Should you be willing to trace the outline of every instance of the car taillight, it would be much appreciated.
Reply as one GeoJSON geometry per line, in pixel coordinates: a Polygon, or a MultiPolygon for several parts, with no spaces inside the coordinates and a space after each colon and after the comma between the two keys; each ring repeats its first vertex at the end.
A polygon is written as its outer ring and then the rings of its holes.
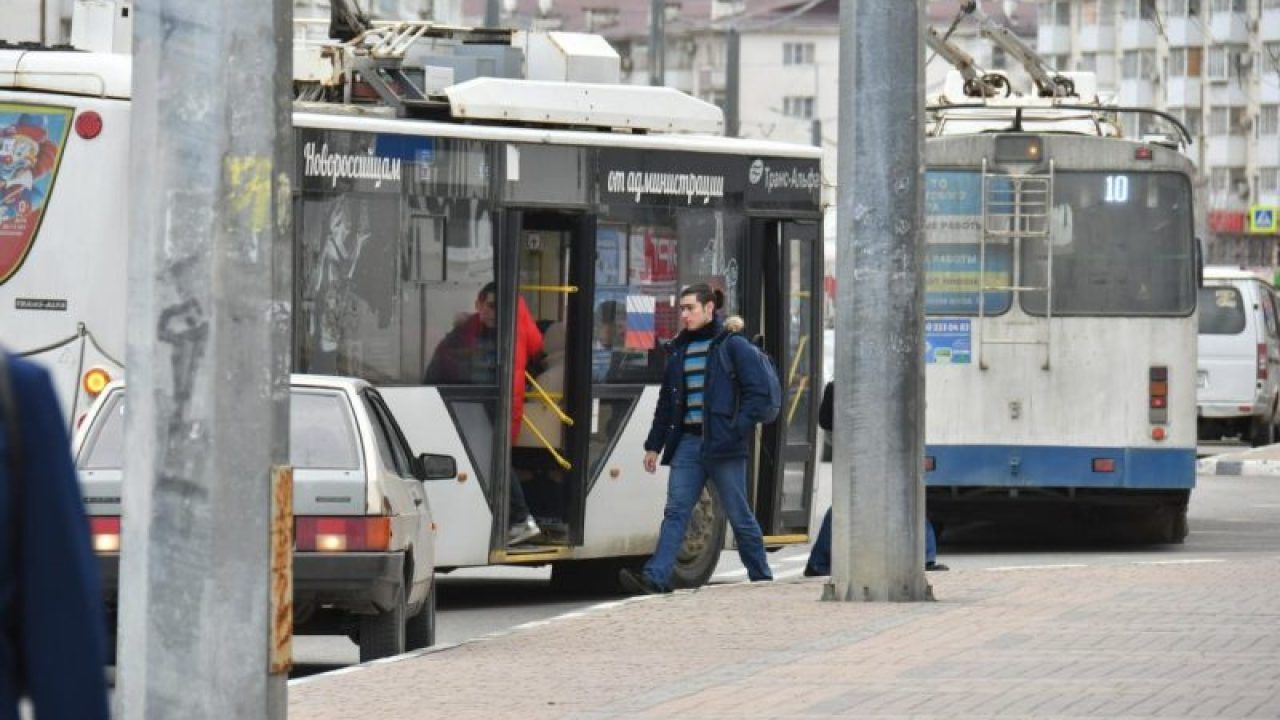
{"type": "Polygon", "coordinates": [[[1267,344],[1257,344],[1257,365],[1256,376],[1258,381],[1264,381],[1268,379],[1267,344]]]}
{"type": "Polygon", "coordinates": [[[97,553],[115,553],[120,551],[120,518],[116,516],[94,516],[89,518],[90,523],[91,539],[93,550],[97,553]]]}
{"type": "Polygon", "coordinates": [[[1169,391],[1168,370],[1167,366],[1151,366],[1149,370],[1149,423],[1158,425],[1167,424],[1168,420],[1168,395],[1169,391]]]}
{"type": "Polygon", "coordinates": [[[295,519],[296,550],[303,551],[332,552],[386,550],[390,545],[390,517],[332,517],[300,516],[295,519]]]}

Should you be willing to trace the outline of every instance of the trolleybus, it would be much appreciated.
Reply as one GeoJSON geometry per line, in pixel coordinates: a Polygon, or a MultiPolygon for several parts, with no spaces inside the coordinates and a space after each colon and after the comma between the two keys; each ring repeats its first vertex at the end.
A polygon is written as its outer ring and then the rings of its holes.
{"type": "Polygon", "coordinates": [[[926,474],[928,513],[937,524],[1026,518],[1036,510],[1066,511],[1075,522],[1136,530],[1149,540],[1179,543],[1187,533],[1186,505],[1195,481],[1198,250],[1193,228],[1192,165],[1174,143],[1126,139],[1114,117],[1122,110],[1100,105],[1089,74],[1058,75],[1053,85],[1070,90],[1057,96],[1006,94],[1008,79],[984,96],[954,73],[943,97],[934,100],[927,141],[925,290],[928,406],[926,474]]]}
{"type": "MultiPolygon", "coordinates": [[[[725,290],[729,313],[744,316],[749,332],[762,334],[786,384],[783,413],[757,436],[749,491],[769,546],[806,542],[815,465],[815,379],[820,371],[822,269],[820,152],[812,147],[724,138],[720,109],[673,90],[619,85],[617,54],[596,36],[446,28],[416,23],[376,26],[345,44],[295,48],[293,362],[295,372],[357,376],[378,385],[413,447],[457,457],[457,477],[426,483],[437,528],[436,566],[443,569],[498,563],[552,563],[554,580],[572,585],[612,581],[619,567],[640,562],[654,547],[665,498],[665,471],[651,477],[642,471],[642,444],[656,405],[666,342],[677,330],[676,292],[684,284],[705,280],[725,290]],[[547,355],[514,384],[517,307],[523,303],[540,329],[547,355]],[[508,545],[508,499],[518,483],[543,533],[534,542],[508,545]],[[516,393],[525,397],[517,434],[511,430],[516,393]]],[[[0,126],[39,121],[58,161],[44,171],[41,197],[20,229],[23,259],[0,274],[0,322],[6,343],[53,367],[72,411],[85,407],[81,377],[95,364],[119,375],[124,343],[127,180],[128,146],[128,56],[36,50],[0,52],[0,126]]],[[[708,580],[725,543],[725,517],[712,497],[706,494],[690,527],[674,581],[688,587],[708,580]]]]}

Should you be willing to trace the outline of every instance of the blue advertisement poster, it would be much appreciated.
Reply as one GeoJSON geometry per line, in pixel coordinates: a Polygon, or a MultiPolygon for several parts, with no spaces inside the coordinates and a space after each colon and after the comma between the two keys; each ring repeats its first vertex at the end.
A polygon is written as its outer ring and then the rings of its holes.
{"type": "MultiPolygon", "coordinates": [[[[979,284],[981,280],[989,288],[1010,285],[1010,253],[1007,245],[989,245],[986,250],[985,274],[979,274],[980,250],[976,243],[927,245],[924,263],[926,312],[930,314],[977,314],[979,284]]],[[[988,290],[983,301],[983,314],[999,314],[1008,310],[1011,300],[1011,291],[988,290]]]]}
{"type": "Polygon", "coordinates": [[[971,320],[966,318],[949,318],[945,319],[928,319],[925,324],[926,364],[970,364],[972,354],[971,331],[971,320]]]}

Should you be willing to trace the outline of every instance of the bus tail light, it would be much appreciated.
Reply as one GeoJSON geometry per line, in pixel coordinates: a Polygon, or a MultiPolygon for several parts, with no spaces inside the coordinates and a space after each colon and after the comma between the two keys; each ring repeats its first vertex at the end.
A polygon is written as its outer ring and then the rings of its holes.
{"type": "Polygon", "coordinates": [[[103,128],[103,120],[99,113],[91,110],[80,113],[74,121],[74,127],[78,135],[85,140],[91,140],[97,137],[101,132],[103,128]]]}
{"type": "Polygon", "coordinates": [[[1092,461],[1092,470],[1096,473],[1111,473],[1115,471],[1115,460],[1112,458],[1094,458],[1092,461]]]}
{"type": "Polygon", "coordinates": [[[936,461],[935,457],[931,456],[926,456],[924,462],[924,470],[927,472],[933,472],[936,468],[936,461]]]}
{"type": "Polygon", "coordinates": [[[1169,387],[1167,366],[1151,366],[1149,370],[1149,423],[1156,425],[1168,424],[1168,399],[1169,387]]]}
{"type": "Polygon", "coordinates": [[[1257,354],[1257,364],[1256,377],[1258,381],[1264,381],[1268,379],[1268,369],[1267,344],[1257,344],[1256,348],[1257,354]]]}
{"type": "Polygon", "coordinates": [[[301,551],[334,552],[387,550],[390,545],[390,517],[334,517],[302,516],[295,519],[296,550],[301,551]]]}
{"type": "Polygon", "coordinates": [[[120,534],[121,528],[119,516],[90,516],[90,526],[92,547],[95,553],[117,553],[120,549],[120,534]]]}

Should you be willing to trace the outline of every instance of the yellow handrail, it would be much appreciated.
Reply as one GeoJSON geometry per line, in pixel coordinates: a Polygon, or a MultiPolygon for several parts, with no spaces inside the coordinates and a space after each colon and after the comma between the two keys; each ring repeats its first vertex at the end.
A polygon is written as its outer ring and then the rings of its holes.
{"type": "MultiPolygon", "coordinates": [[[[525,400],[540,400],[543,398],[538,392],[526,391],[525,396],[525,400]]],[[[546,396],[554,400],[560,400],[564,397],[563,393],[547,391],[546,396]]]]}
{"type": "Polygon", "coordinates": [[[788,373],[788,388],[794,382],[799,362],[805,351],[809,336],[807,334],[800,337],[797,349],[794,355],[792,363],[788,373]]]}
{"type": "Polygon", "coordinates": [[[526,371],[525,374],[527,381],[532,385],[540,400],[551,410],[557,415],[562,423],[568,426],[574,426],[573,419],[566,415],[550,396],[548,392],[540,386],[531,374],[526,371]]]}
{"type": "Polygon", "coordinates": [[[788,413],[787,422],[788,428],[791,424],[799,402],[807,387],[809,377],[806,375],[801,378],[800,385],[793,399],[788,413]]]}
{"type": "Polygon", "coordinates": [[[542,285],[533,284],[529,285],[519,285],[519,291],[543,292],[567,294],[571,294],[579,292],[579,287],[575,285],[542,285]]]}
{"type": "Polygon", "coordinates": [[[571,463],[566,459],[551,445],[549,441],[538,429],[528,416],[523,416],[522,421],[526,427],[530,430],[543,445],[546,450],[550,453],[561,468],[567,471],[572,469],[571,463]]]}

